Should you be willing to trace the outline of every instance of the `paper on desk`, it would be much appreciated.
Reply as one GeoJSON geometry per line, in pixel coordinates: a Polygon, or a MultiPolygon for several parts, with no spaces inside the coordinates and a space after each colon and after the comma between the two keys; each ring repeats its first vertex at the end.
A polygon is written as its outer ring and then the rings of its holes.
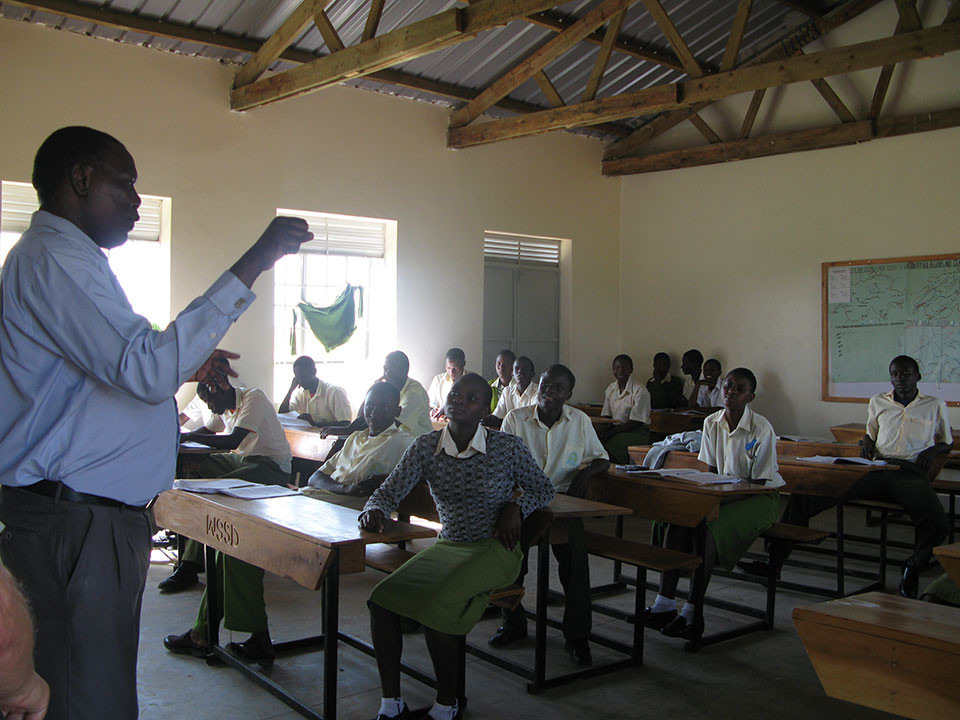
{"type": "Polygon", "coordinates": [[[247,487],[255,484],[248,481],[230,478],[221,478],[223,479],[200,480],[188,480],[178,479],[174,481],[174,489],[184,490],[189,492],[213,494],[226,489],[247,487]]]}
{"type": "Polygon", "coordinates": [[[262,499],[300,494],[299,492],[279,485],[252,485],[243,487],[222,489],[218,492],[229,496],[244,499],[262,499]]]}
{"type": "Polygon", "coordinates": [[[185,441],[178,444],[182,448],[210,449],[210,446],[205,444],[193,441],[185,441]]]}
{"type": "Polygon", "coordinates": [[[290,412],[278,414],[278,418],[280,422],[281,426],[289,428],[309,428],[314,427],[307,421],[299,418],[297,412],[292,411],[290,412]]]}
{"type": "Polygon", "coordinates": [[[856,464],[868,466],[884,466],[888,464],[885,460],[872,460],[865,458],[852,456],[846,457],[825,456],[817,455],[806,457],[798,457],[797,461],[825,464],[856,464]]]}
{"type": "Polygon", "coordinates": [[[782,435],[777,437],[780,440],[791,442],[833,442],[830,440],[822,436],[787,435],[782,435]]]}
{"type": "Polygon", "coordinates": [[[633,464],[626,465],[615,465],[616,471],[625,472],[628,474],[639,475],[648,474],[659,475],[666,472],[677,475],[682,475],[700,472],[694,469],[683,468],[667,470],[657,469],[648,469],[641,465],[633,464]]]}
{"type": "Polygon", "coordinates": [[[673,480],[678,480],[684,482],[689,482],[700,485],[712,485],[733,484],[741,482],[738,477],[721,475],[716,473],[708,472],[703,472],[695,470],[679,469],[681,470],[662,470],[661,474],[664,479],[673,480]]]}

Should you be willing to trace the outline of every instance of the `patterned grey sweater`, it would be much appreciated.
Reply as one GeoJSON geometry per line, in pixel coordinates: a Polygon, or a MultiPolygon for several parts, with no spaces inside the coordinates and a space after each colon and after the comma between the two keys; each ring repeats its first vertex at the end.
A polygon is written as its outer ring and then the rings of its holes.
{"type": "Polygon", "coordinates": [[[442,525],[441,538],[461,542],[473,542],[491,537],[501,508],[512,499],[514,487],[520,486],[524,493],[516,501],[525,517],[535,510],[548,504],[554,495],[554,488],[550,480],[537,465],[523,441],[519,437],[488,429],[486,437],[486,453],[478,453],[469,458],[457,459],[437,450],[442,431],[436,431],[420,436],[408,449],[391,474],[367,501],[364,510],[377,509],[388,515],[394,511],[405,496],[421,481],[428,482],[442,525]]]}

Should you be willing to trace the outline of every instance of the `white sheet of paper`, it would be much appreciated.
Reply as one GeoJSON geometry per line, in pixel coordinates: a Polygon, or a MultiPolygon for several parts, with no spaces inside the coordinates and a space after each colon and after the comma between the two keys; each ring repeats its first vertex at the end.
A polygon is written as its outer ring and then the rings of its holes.
{"type": "Polygon", "coordinates": [[[252,485],[248,487],[228,488],[220,490],[221,493],[232,497],[244,499],[262,499],[276,497],[295,495],[301,494],[299,492],[282,486],[274,485],[252,485]]]}
{"type": "Polygon", "coordinates": [[[851,292],[850,271],[850,267],[834,267],[829,269],[828,274],[828,303],[849,303],[851,300],[851,292]]]}
{"type": "Polygon", "coordinates": [[[278,414],[278,418],[280,422],[281,426],[291,428],[308,428],[313,427],[308,421],[298,418],[298,413],[292,411],[286,413],[278,414]]]}
{"type": "Polygon", "coordinates": [[[217,493],[224,489],[239,488],[255,485],[253,483],[239,479],[231,478],[222,478],[220,479],[199,480],[179,479],[174,481],[174,489],[184,490],[189,492],[202,493],[217,493]]]}

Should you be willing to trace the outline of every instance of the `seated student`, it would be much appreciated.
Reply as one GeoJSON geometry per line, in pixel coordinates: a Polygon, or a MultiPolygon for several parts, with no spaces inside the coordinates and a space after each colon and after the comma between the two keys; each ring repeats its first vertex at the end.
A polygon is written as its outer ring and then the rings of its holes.
{"type": "MultiPolygon", "coordinates": [[[[539,379],[538,404],[511,410],[504,419],[502,430],[520,437],[526,444],[537,463],[549,477],[557,492],[581,497],[585,494],[590,478],[607,470],[610,463],[588,416],[581,411],[566,404],[570,398],[575,384],[575,376],[566,366],[556,364],[550,366],[539,379]]],[[[582,520],[570,521],[568,543],[551,546],[558,563],[558,573],[565,592],[566,604],[563,621],[565,648],[574,663],[585,666],[593,665],[589,641],[592,625],[589,569],[582,520]]],[[[490,639],[490,645],[504,647],[527,636],[525,613],[522,606],[512,611],[504,611],[502,625],[490,639]]],[[[517,583],[522,584],[527,569],[525,561],[517,583]]]]}
{"type": "Polygon", "coordinates": [[[181,431],[187,432],[203,428],[213,417],[208,405],[196,394],[182,411],[179,412],[178,418],[181,431]]]}
{"type": "Polygon", "coordinates": [[[414,557],[375,586],[368,601],[373,640],[383,696],[377,720],[412,717],[401,697],[400,664],[402,649],[401,618],[408,617],[422,624],[437,680],[437,700],[427,717],[437,720],[457,718],[458,637],[467,634],[480,619],[492,591],[511,583],[519,571],[522,555],[519,539],[522,518],[551,501],[554,489],[519,438],[483,428],[479,422],[489,410],[491,388],[481,376],[470,373],[455,382],[447,397],[445,413],[450,423],[441,430],[417,438],[385,482],[372,494],[359,518],[361,529],[379,532],[402,500],[420,481],[427,481],[442,523],[439,541],[414,557]],[[523,492],[514,500],[514,491],[518,486],[523,492]]]}
{"type": "Polygon", "coordinates": [[[490,412],[494,412],[502,394],[509,385],[512,379],[512,373],[513,365],[516,359],[516,355],[511,349],[504,349],[499,352],[496,359],[496,366],[497,377],[489,381],[489,383],[493,391],[491,403],[490,412]]]}
{"type": "Polygon", "coordinates": [[[671,409],[685,406],[683,394],[683,380],[670,374],[671,361],[669,355],[664,352],[659,352],[654,355],[653,366],[653,375],[646,383],[646,388],[650,396],[652,409],[671,409]]]}
{"type": "MultiPolygon", "coordinates": [[[[748,496],[722,505],[717,519],[707,522],[706,546],[703,553],[703,583],[693,583],[687,600],[679,616],[676,611],[675,596],[679,572],[668,572],[661,575],[660,591],[653,605],[644,611],[643,623],[667,636],[694,639],[702,636],[703,624],[694,622],[696,608],[702,604],[712,571],[716,564],[731,570],[739,558],[762,532],[777,522],[780,512],[779,494],[775,493],[748,496]]],[[[699,460],[709,466],[709,470],[778,488],[785,484],[778,471],[775,434],[770,423],[747,406],[755,398],[756,378],[747,368],[737,368],[728,373],[723,384],[724,409],[705,418],[699,460]]],[[[694,529],[671,525],[667,528],[666,547],[687,552],[693,551],[694,529]]]]}
{"type": "Polygon", "coordinates": [[[650,396],[644,386],[632,379],[633,361],[629,355],[621,354],[614,358],[612,369],[615,381],[606,388],[601,417],[611,417],[616,423],[598,426],[597,433],[611,460],[619,464],[629,463],[628,447],[632,445],[641,445],[649,443],[650,396]]]}
{"type": "Polygon", "coordinates": [[[703,363],[702,370],[702,377],[696,383],[688,398],[689,408],[716,409],[722,407],[722,385],[720,378],[722,370],[718,360],[712,358],[703,363]]]}
{"type": "Polygon", "coordinates": [[[439,374],[433,378],[428,389],[428,394],[432,418],[442,418],[446,396],[452,386],[465,372],[465,352],[459,348],[452,348],[447,351],[445,361],[445,372],[439,374]]]}
{"type": "Polygon", "coordinates": [[[392,470],[415,438],[411,433],[397,426],[396,420],[400,412],[398,389],[391,383],[381,382],[373,385],[367,392],[362,407],[366,428],[351,434],[340,451],[326,461],[308,480],[304,493],[314,497],[358,510],[362,508],[367,498],[383,481],[392,470]]]}
{"type": "Polygon", "coordinates": [[[684,406],[686,406],[690,398],[695,396],[697,383],[702,379],[702,368],[704,360],[702,353],[696,349],[690,349],[683,354],[681,360],[681,370],[683,374],[683,388],[684,406]]]}
{"type": "Polygon", "coordinates": [[[536,372],[533,361],[528,356],[518,356],[513,365],[513,379],[501,395],[495,410],[484,419],[483,423],[490,427],[499,428],[507,414],[514,409],[536,405],[538,385],[535,381],[536,372]]]}
{"type": "MultiPolygon", "coordinates": [[[[898,470],[880,470],[866,474],[840,499],[792,495],[784,511],[784,522],[807,526],[811,517],[840,503],[855,499],[876,500],[897,503],[909,514],[916,531],[914,550],[904,566],[899,591],[904,597],[917,597],[920,570],[930,561],[933,548],[945,539],[949,528],[947,516],[935,491],[931,488],[929,471],[936,456],[950,451],[953,444],[948,414],[944,400],[918,393],[917,384],[922,377],[915,358],[903,355],[893,358],[889,368],[892,390],[872,397],[869,402],[866,433],[861,441],[861,454],[867,458],[886,459],[900,466],[898,470]]],[[[766,565],[761,562],[742,565],[746,571],[767,573],[766,565]]]]}
{"type": "MultiPolygon", "coordinates": [[[[408,376],[409,366],[409,358],[401,351],[393,351],[386,356],[381,381],[393,384],[400,392],[400,414],[396,419],[397,424],[406,431],[417,436],[433,431],[430,415],[429,399],[426,391],[418,381],[408,376]]],[[[333,426],[324,428],[320,436],[325,437],[331,434],[344,436],[367,428],[362,409],[355,420],[347,426],[333,426]]]]}
{"type": "Polygon", "coordinates": [[[279,406],[278,412],[282,414],[293,411],[299,413],[299,417],[318,427],[349,422],[352,414],[345,390],[337,386],[325,383],[317,377],[316,365],[313,359],[307,356],[300,356],[293,364],[294,376],[289,389],[279,406]]]}
{"type": "MultiPolygon", "coordinates": [[[[231,477],[268,485],[287,485],[290,479],[291,456],[289,446],[272,404],[260,389],[232,387],[214,389],[202,384],[197,389],[215,415],[214,420],[202,431],[181,434],[181,440],[200,442],[225,452],[204,456],[196,469],[190,473],[192,477],[231,477]]],[[[263,569],[217,552],[217,571],[222,574],[222,584],[216,616],[223,618],[225,627],[232,630],[251,633],[251,638],[241,643],[229,643],[226,649],[244,661],[270,665],[273,661],[274,653],[268,629],[263,594],[263,569]]],[[[180,635],[169,635],[164,640],[164,646],[172,652],[200,657],[205,656],[208,618],[207,594],[205,589],[193,628],[180,635]]],[[[175,574],[160,584],[160,589],[168,592],[183,589],[192,570],[193,584],[202,559],[202,544],[189,540],[175,574]]]]}

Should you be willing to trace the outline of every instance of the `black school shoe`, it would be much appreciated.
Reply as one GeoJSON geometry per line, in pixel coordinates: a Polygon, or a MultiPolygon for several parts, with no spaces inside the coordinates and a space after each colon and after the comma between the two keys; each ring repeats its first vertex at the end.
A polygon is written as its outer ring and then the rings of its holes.
{"type": "Polygon", "coordinates": [[[661,630],[667,625],[671,623],[677,616],[676,610],[663,611],[659,612],[653,612],[651,607],[646,607],[639,621],[646,627],[655,630],[661,630]]]}
{"type": "Polygon", "coordinates": [[[899,594],[904,597],[914,599],[918,596],[920,570],[910,565],[904,565],[902,577],[899,586],[899,594]]]}
{"type": "Polygon", "coordinates": [[[263,642],[253,635],[249,639],[241,643],[232,642],[227,644],[225,649],[231,654],[249,664],[256,663],[265,668],[273,666],[275,656],[275,652],[271,643],[267,642],[263,642]]]}
{"type": "MultiPolygon", "coordinates": [[[[405,702],[398,716],[388,716],[384,714],[378,714],[375,720],[414,720],[414,714],[413,716],[405,702]]],[[[419,715],[419,717],[425,717],[425,710],[423,715],[419,715]]]]}
{"type": "Polygon", "coordinates": [[[688,623],[686,619],[682,615],[678,615],[673,621],[665,626],[661,630],[661,634],[667,637],[678,638],[682,638],[688,640],[694,640],[702,636],[704,629],[704,621],[701,619],[699,623],[688,623]]]}
{"type": "Polygon", "coordinates": [[[187,630],[186,632],[180,635],[169,635],[164,638],[163,643],[164,647],[169,651],[176,654],[180,654],[189,655],[200,658],[206,657],[208,653],[207,648],[194,642],[191,637],[191,630],[187,630]]]}
{"type": "Polygon", "coordinates": [[[163,593],[169,594],[183,591],[195,586],[198,582],[198,574],[200,567],[194,563],[188,561],[180,563],[169,577],[165,579],[158,584],[158,589],[163,593]]]}
{"type": "MultiPolygon", "coordinates": [[[[768,578],[769,568],[769,562],[762,560],[755,560],[751,561],[739,561],[735,564],[739,569],[750,575],[764,578],[768,578]]],[[[781,570],[776,568],[776,580],[780,579],[781,570]]]]}
{"type": "Polygon", "coordinates": [[[525,621],[524,624],[516,627],[512,627],[506,624],[500,626],[492,636],[487,640],[489,645],[496,648],[504,648],[528,637],[528,633],[525,621]]]}
{"type": "Polygon", "coordinates": [[[589,667],[593,665],[592,655],[588,640],[582,639],[568,640],[564,642],[564,649],[569,655],[572,662],[576,665],[583,667],[589,667]]]}

